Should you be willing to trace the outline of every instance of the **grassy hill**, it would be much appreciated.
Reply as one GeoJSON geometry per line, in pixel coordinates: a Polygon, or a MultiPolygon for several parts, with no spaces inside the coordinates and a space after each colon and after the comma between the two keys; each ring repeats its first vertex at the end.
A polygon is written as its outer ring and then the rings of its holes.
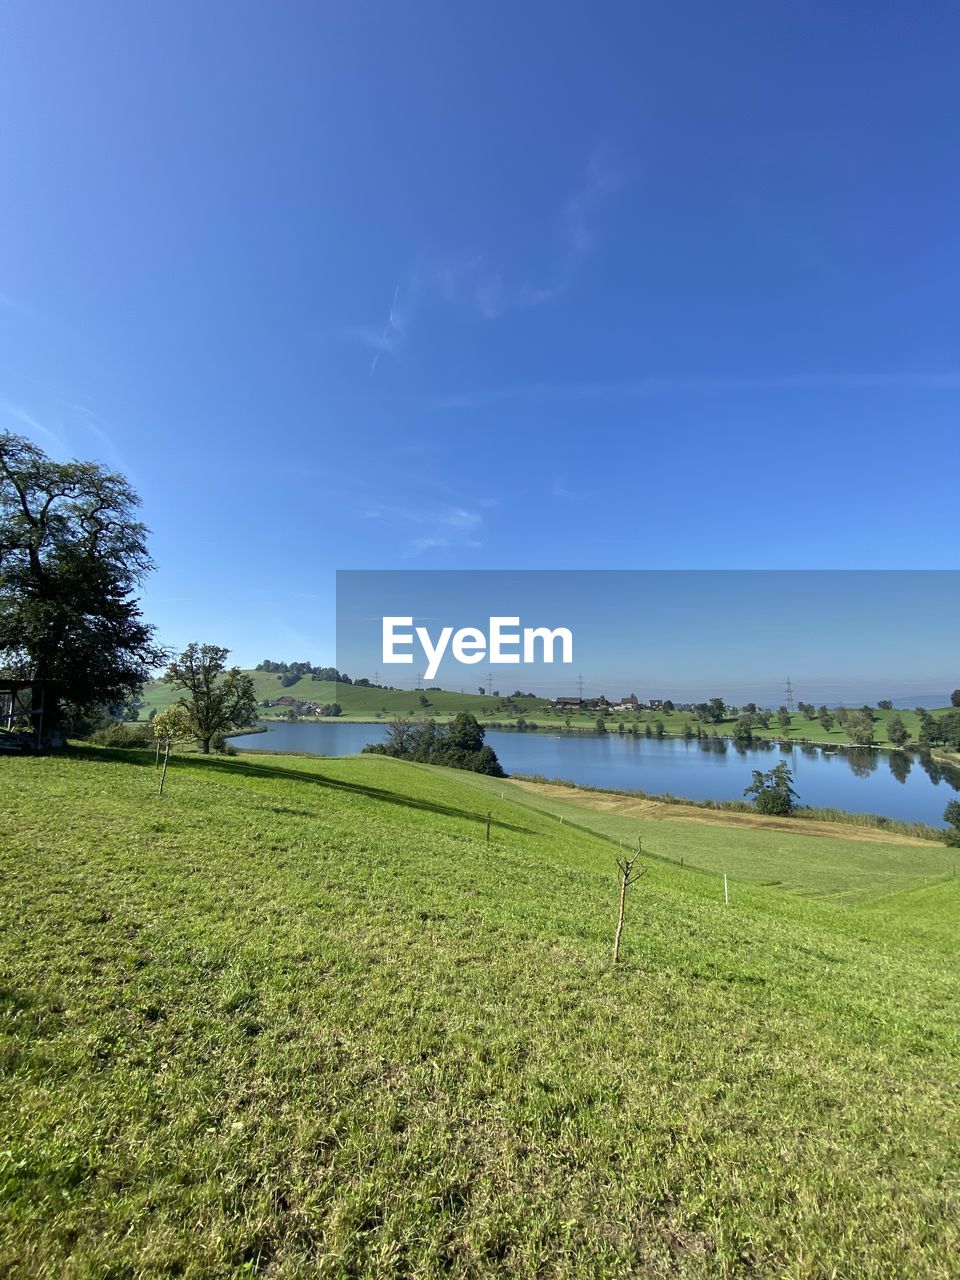
{"type": "Polygon", "coordinates": [[[612,815],[559,819],[558,799],[522,787],[380,758],[175,760],[160,800],[150,753],[83,749],[55,758],[15,758],[0,763],[0,1116],[0,1274],[48,1276],[492,1277],[950,1277],[960,1248],[960,1019],[957,1012],[959,882],[929,860],[945,850],[907,842],[815,836],[627,814],[623,831],[587,827],[612,815]],[[623,965],[610,973],[616,841],[640,826],[649,871],[629,897],[623,965]],[[732,906],[724,908],[710,851],[733,873],[732,906]],[[863,905],[837,909],[838,876],[855,885],[863,905]],[[702,871],[676,865],[682,847],[702,871]]]}
{"type": "MultiPolygon", "coordinates": [[[[339,702],[346,719],[369,720],[428,714],[440,719],[451,717],[464,710],[470,711],[480,719],[506,718],[508,713],[498,710],[499,699],[472,693],[422,691],[429,704],[426,708],[420,705],[417,691],[389,690],[315,680],[308,674],[286,688],[276,674],[248,670],[254,682],[258,701],[271,700],[288,695],[297,699],[325,704],[339,702]]],[[[171,704],[178,695],[170,686],[158,681],[150,681],[144,688],[139,719],[147,719],[152,708],[161,709],[171,704]]],[[[540,715],[545,704],[543,699],[516,699],[514,715],[540,715]]],[[[286,713],[286,708],[262,708],[263,719],[280,718],[286,713]]]]}
{"type": "MultiPolygon", "coordinates": [[[[302,700],[323,703],[339,702],[345,719],[368,721],[404,716],[430,715],[441,721],[468,710],[485,722],[515,723],[518,716],[553,731],[577,730],[595,731],[598,711],[592,710],[572,715],[556,710],[550,701],[537,698],[515,699],[505,708],[499,698],[455,691],[422,691],[429,704],[423,708],[416,691],[388,690],[320,681],[306,675],[286,688],[277,674],[248,671],[254,682],[258,701],[273,700],[286,695],[302,700]]],[[[638,713],[614,712],[606,721],[607,730],[615,732],[622,721],[627,732],[635,726],[641,733],[661,720],[668,735],[682,735],[688,725],[695,733],[699,721],[688,712],[643,711],[638,713]]],[[[773,717],[770,729],[755,728],[755,736],[771,739],[791,738],[841,745],[850,741],[840,725],[825,732],[818,720],[810,721],[797,711],[792,716],[789,731],[784,731],[773,717]]],[[[145,685],[139,719],[147,719],[152,709],[163,709],[177,699],[174,689],[159,680],[145,685]]],[[[914,711],[874,711],[875,742],[879,745],[890,745],[886,727],[893,715],[899,715],[914,739],[919,731],[919,718],[914,711]]],[[[734,729],[733,717],[718,724],[703,724],[703,732],[730,735],[734,729]]],[[[261,708],[262,719],[282,718],[288,712],[286,707],[261,708]]],[[[934,717],[947,713],[949,707],[933,711],[934,717]]]]}

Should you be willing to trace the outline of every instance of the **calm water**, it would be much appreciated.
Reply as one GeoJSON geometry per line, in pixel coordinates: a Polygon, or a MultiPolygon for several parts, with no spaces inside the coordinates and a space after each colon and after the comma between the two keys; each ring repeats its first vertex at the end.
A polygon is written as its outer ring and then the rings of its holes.
{"type": "MultiPolygon", "coordinates": [[[[592,786],[680,795],[696,799],[740,799],[754,769],[768,770],[782,759],[788,760],[801,804],[883,814],[892,818],[942,825],[943,809],[960,788],[960,772],[919,755],[883,752],[862,748],[825,754],[818,748],[792,747],[784,752],[778,745],[742,750],[727,742],[646,739],[612,733],[604,736],[488,731],[486,738],[508,773],[537,774],[592,786]]],[[[232,738],[233,744],[245,750],[309,753],[326,757],[358,753],[366,743],[385,739],[387,726],[379,724],[271,724],[265,734],[232,738]]]]}

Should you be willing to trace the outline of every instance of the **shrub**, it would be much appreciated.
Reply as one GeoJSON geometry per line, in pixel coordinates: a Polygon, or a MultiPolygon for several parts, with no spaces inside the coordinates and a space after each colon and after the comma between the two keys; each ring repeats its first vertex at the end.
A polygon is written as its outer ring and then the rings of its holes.
{"type": "Polygon", "coordinates": [[[151,727],[147,724],[112,722],[96,729],[88,738],[91,743],[100,746],[132,748],[152,746],[154,740],[151,727]]]}

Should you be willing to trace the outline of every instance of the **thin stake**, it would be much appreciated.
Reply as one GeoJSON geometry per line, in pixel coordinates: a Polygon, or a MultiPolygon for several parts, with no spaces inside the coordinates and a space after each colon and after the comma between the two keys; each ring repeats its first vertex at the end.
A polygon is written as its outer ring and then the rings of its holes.
{"type": "Polygon", "coordinates": [[[488,843],[490,839],[491,819],[491,813],[488,811],[486,815],[486,840],[488,843]]]}
{"type": "Polygon", "coordinates": [[[160,781],[158,794],[162,795],[169,757],[170,745],[170,737],[165,739],[165,747],[163,767],[160,781]]]}
{"type": "Polygon", "coordinates": [[[724,895],[725,905],[729,905],[729,895],[727,874],[724,872],[724,895]]]}

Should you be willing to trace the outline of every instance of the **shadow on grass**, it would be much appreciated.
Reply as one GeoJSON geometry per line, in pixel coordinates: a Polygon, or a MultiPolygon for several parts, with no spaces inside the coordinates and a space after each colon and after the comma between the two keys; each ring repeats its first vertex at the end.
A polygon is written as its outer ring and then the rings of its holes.
{"type": "MultiPolygon", "coordinates": [[[[236,777],[238,773],[268,779],[293,780],[412,809],[431,812],[443,816],[468,820],[480,824],[485,824],[486,814],[416,798],[373,786],[349,782],[324,775],[286,768],[279,765],[266,765],[239,758],[229,760],[212,757],[178,755],[172,759],[178,768],[223,773],[236,777]]],[[[120,762],[154,766],[155,752],[149,749],[131,748],[92,748],[78,745],[69,747],[71,757],[98,762],[120,762]]],[[[491,818],[491,828],[525,834],[534,834],[532,829],[491,818]]]]}

